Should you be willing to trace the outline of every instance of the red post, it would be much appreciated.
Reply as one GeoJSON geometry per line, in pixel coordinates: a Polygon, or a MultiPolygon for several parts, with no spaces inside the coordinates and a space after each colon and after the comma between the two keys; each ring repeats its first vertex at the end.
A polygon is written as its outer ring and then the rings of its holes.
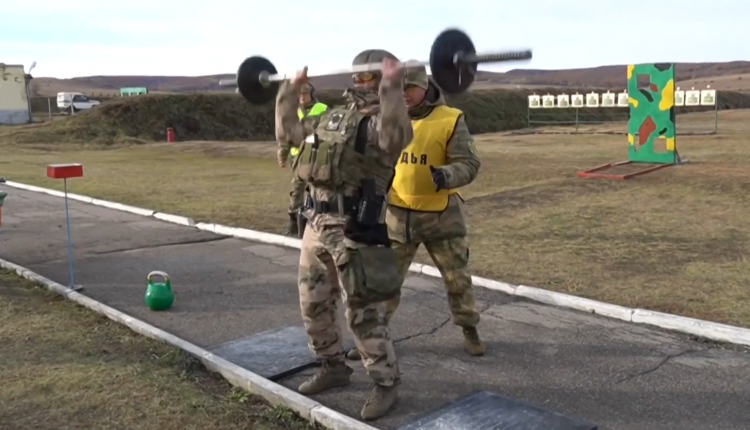
{"type": "Polygon", "coordinates": [[[167,128],[167,140],[169,143],[173,143],[175,142],[175,138],[174,129],[170,127],[171,128],[167,128]]]}
{"type": "Polygon", "coordinates": [[[78,178],[83,177],[83,165],[76,163],[69,164],[53,164],[47,166],[47,177],[54,179],[63,179],[64,189],[64,194],[66,221],[67,245],[70,281],[69,288],[75,291],[80,291],[83,287],[75,285],[75,279],[73,257],[73,248],[71,236],[70,220],[68,202],[68,192],[67,181],[71,178],[78,178]]]}
{"type": "Polygon", "coordinates": [[[47,166],[47,177],[54,179],[65,179],[83,177],[83,166],[80,164],[54,164],[47,166]]]}

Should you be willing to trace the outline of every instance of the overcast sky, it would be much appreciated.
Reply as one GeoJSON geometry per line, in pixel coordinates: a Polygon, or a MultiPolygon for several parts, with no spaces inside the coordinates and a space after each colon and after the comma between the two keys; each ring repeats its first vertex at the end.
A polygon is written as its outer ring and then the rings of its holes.
{"type": "Polygon", "coordinates": [[[481,67],[487,70],[503,71],[513,68],[563,69],[614,64],[666,61],[686,62],[750,60],[750,2],[746,0],[525,0],[373,0],[359,3],[345,0],[279,0],[262,2],[258,0],[107,0],[38,0],[5,2],[0,11],[0,63],[31,65],[32,60],[39,62],[33,75],[64,78],[97,75],[172,75],[193,76],[234,72],[245,56],[264,55],[273,61],[280,72],[292,72],[307,64],[313,73],[346,67],[359,51],[369,48],[386,48],[403,60],[413,58],[426,61],[434,37],[445,27],[456,26],[468,31],[480,52],[506,48],[533,48],[534,60],[522,65],[481,67]]]}

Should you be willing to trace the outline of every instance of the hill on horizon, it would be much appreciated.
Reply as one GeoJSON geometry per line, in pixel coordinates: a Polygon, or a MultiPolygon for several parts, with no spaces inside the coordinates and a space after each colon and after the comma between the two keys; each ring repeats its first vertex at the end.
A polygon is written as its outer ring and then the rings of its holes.
{"type": "MultiPolygon", "coordinates": [[[[234,78],[233,74],[203,76],[93,76],[64,79],[40,77],[31,80],[32,95],[39,97],[51,97],[62,91],[79,92],[93,96],[98,95],[118,95],[121,87],[145,87],[154,93],[229,92],[233,92],[235,87],[219,86],[219,80],[234,78]]],[[[472,88],[480,89],[562,87],[624,89],[626,84],[625,65],[609,65],[600,67],[557,70],[525,69],[515,69],[504,73],[480,71],[472,88]]],[[[750,61],[732,61],[734,62],[690,63],[677,63],[677,86],[704,88],[708,85],[717,90],[750,91],[750,61]]],[[[343,89],[351,83],[351,75],[346,74],[310,78],[313,85],[319,89],[343,89]]]]}

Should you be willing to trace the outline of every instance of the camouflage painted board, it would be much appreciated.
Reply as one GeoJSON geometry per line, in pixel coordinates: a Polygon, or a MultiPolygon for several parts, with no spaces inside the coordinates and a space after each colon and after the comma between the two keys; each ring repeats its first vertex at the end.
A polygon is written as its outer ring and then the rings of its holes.
{"type": "Polygon", "coordinates": [[[628,127],[629,161],[638,163],[673,164],[679,161],[676,144],[675,107],[674,101],[675,85],[675,65],[670,63],[629,65],[627,69],[630,116],[628,127]],[[646,88],[639,88],[638,77],[646,75],[649,79],[649,83],[646,88]],[[659,143],[659,139],[664,140],[665,152],[656,151],[655,144],[659,143]]]}

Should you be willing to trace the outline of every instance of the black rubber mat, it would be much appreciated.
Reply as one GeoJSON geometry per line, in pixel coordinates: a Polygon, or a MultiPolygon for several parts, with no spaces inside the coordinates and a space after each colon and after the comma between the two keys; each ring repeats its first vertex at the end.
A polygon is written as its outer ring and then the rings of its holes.
{"type": "MultiPolygon", "coordinates": [[[[288,326],[263,332],[208,348],[209,351],[216,355],[270,380],[275,381],[299,372],[316,364],[316,359],[308,347],[308,338],[303,326],[288,326]]],[[[345,350],[353,348],[353,344],[345,345],[345,350]]]]}
{"type": "Polygon", "coordinates": [[[578,419],[570,417],[507,398],[497,394],[485,391],[479,391],[458,398],[441,407],[427,413],[407,424],[401,426],[398,430],[552,430],[597,430],[598,426],[578,419]]]}

